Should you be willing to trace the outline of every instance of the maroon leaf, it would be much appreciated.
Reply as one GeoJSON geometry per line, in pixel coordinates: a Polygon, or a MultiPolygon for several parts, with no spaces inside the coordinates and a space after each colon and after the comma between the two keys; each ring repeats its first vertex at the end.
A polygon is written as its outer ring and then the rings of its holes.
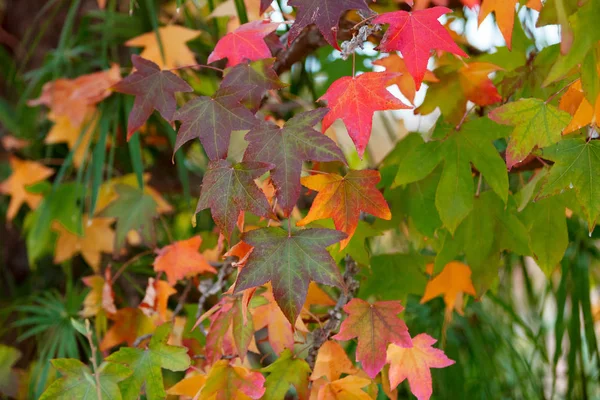
{"type": "Polygon", "coordinates": [[[226,87],[218,90],[212,97],[206,96],[198,97],[187,103],[175,113],[174,119],[183,121],[177,136],[174,151],[175,152],[185,143],[195,138],[199,139],[202,144],[207,155],[210,160],[223,159],[227,156],[231,132],[237,130],[247,130],[257,125],[259,121],[255,118],[254,114],[239,102],[249,94],[249,88],[226,87]]]}
{"type": "Polygon", "coordinates": [[[264,123],[252,129],[245,137],[249,144],[244,155],[244,161],[260,161],[272,163],[274,167],[271,172],[271,177],[277,190],[276,197],[285,214],[289,215],[298,200],[301,189],[300,179],[302,163],[309,160],[326,162],[331,161],[339,161],[346,163],[343,153],[332,140],[312,128],[330,111],[323,108],[302,113],[287,121],[283,129],[272,123],[264,123]]]}
{"type": "Polygon", "coordinates": [[[260,5],[260,14],[263,14],[272,3],[272,0],[261,0],[260,5]]]}
{"type": "Polygon", "coordinates": [[[247,94],[242,97],[241,102],[255,112],[259,109],[262,98],[266,94],[268,90],[277,90],[289,86],[281,81],[273,69],[275,59],[271,58],[248,63],[239,64],[230,69],[226,70],[225,75],[221,83],[221,88],[238,88],[236,89],[247,91],[247,94]]]}
{"type": "Polygon", "coordinates": [[[229,240],[234,229],[241,211],[249,211],[258,216],[275,219],[275,215],[271,209],[263,192],[257,187],[254,180],[273,168],[272,164],[260,162],[245,162],[232,165],[229,161],[223,160],[209,162],[209,168],[204,177],[196,213],[210,207],[213,219],[225,237],[229,240]]]}
{"type": "Polygon", "coordinates": [[[284,314],[293,325],[306,299],[309,284],[311,280],[327,285],[343,287],[343,281],[337,266],[325,248],[347,237],[344,233],[338,231],[326,229],[307,229],[290,233],[280,228],[271,227],[251,231],[244,233],[243,240],[254,248],[236,281],[235,292],[262,285],[271,281],[275,300],[284,314]]]}
{"type": "Polygon", "coordinates": [[[119,92],[136,96],[133,108],[129,114],[128,125],[128,138],[145,123],[155,109],[159,111],[163,118],[168,121],[172,121],[176,108],[175,92],[192,92],[193,90],[185,81],[173,73],[167,70],[161,71],[158,65],[137,55],[132,55],[131,59],[136,71],[113,86],[114,90],[119,92]]]}
{"type": "Polygon", "coordinates": [[[339,21],[342,14],[349,10],[369,10],[368,6],[364,0],[290,0],[287,4],[297,8],[297,12],[296,19],[289,32],[288,45],[297,38],[305,27],[315,24],[327,42],[337,49],[340,49],[336,39],[339,21]]]}

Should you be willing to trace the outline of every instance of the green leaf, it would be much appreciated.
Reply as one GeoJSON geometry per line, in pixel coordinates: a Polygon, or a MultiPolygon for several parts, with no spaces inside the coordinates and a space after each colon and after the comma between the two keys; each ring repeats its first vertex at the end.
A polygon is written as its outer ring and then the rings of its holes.
{"type": "Polygon", "coordinates": [[[563,129],[568,125],[571,119],[571,115],[538,99],[531,98],[509,103],[494,110],[487,115],[497,123],[515,126],[508,144],[506,155],[506,163],[509,170],[516,164],[524,160],[536,146],[541,148],[554,144],[561,139],[563,129]]]}
{"type": "Polygon", "coordinates": [[[544,182],[538,195],[538,199],[558,194],[565,190],[574,189],[577,200],[582,208],[588,223],[590,232],[594,229],[600,209],[600,185],[596,178],[600,167],[600,142],[596,140],[587,141],[584,137],[583,138],[565,139],[553,146],[541,150],[540,154],[544,158],[555,162],[544,182]]]}
{"type": "Polygon", "coordinates": [[[549,276],[560,263],[569,243],[565,211],[565,205],[560,196],[554,196],[529,203],[522,213],[524,222],[529,232],[529,245],[541,269],[549,276]]]}
{"type": "Polygon", "coordinates": [[[528,255],[530,251],[528,245],[528,232],[526,228],[517,216],[514,199],[510,196],[506,206],[494,192],[486,191],[475,199],[473,211],[460,225],[453,236],[447,233],[441,239],[441,245],[435,260],[434,274],[440,272],[446,264],[464,253],[466,260],[472,271],[472,279],[479,295],[488,289],[497,276],[500,253],[505,249],[521,255],[528,255]]]}
{"type": "Polygon", "coordinates": [[[380,300],[399,300],[405,304],[408,294],[423,295],[427,282],[427,278],[425,274],[425,268],[427,261],[427,257],[413,253],[407,254],[392,254],[378,255],[371,258],[371,268],[370,272],[365,272],[366,278],[361,284],[359,293],[359,297],[366,299],[372,296],[380,300]]]}
{"type": "Polygon", "coordinates": [[[168,345],[167,341],[172,328],[171,324],[166,323],[158,327],[154,333],[146,350],[126,347],[110,355],[106,360],[113,362],[124,364],[132,369],[133,373],[119,384],[124,400],[133,400],[138,399],[144,386],[146,397],[149,400],[162,399],[166,398],[161,368],[173,371],[185,371],[190,365],[190,359],[186,348],[168,345]]]}
{"type": "Polygon", "coordinates": [[[290,233],[280,228],[270,227],[246,232],[242,239],[254,248],[247,261],[245,266],[238,275],[235,287],[236,293],[246,289],[262,285],[271,281],[275,300],[283,312],[293,325],[305,301],[310,280],[332,286],[343,287],[342,277],[336,264],[325,248],[347,237],[344,233],[338,231],[326,229],[306,229],[290,233]]]}
{"type": "MultiPolygon", "coordinates": [[[[98,396],[98,390],[93,372],[85,365],[78,360],[72,359],[55,359],[50,362],[63,376],[52,383],[44,392],[39,400],[70,400],[75,399],[100,400],[100,396],[98,396]]],[[[102,400],[119,400],[123,398],[119,389],[118,383],[131,375],[132,371],[125,366],[119,364],[109,363],[103,363],[99,368],[99,382],[101,397],[102,400]]]]}
{"type": "Polygon", "coordinates": [[[155,238],[154,219],[158,217],[157,204],[153,198],[142,190],[128,185],[119,184],[114,187],[119,197],[110,204],[98,215],[102,217],[113,217],[117,219],[114,254],[118,254],[125,245],[126,238],[129,231],[136,230],[140,235],[146,244],[151,245],[155,244],[155,238]]]}
{"type": "Polygon", "coordinates": [[[285,349],[275,362],[268,366],[261,369],[262,372],[270,374],[266,377],[265,386],[266,390],[263,398],[268,399],[283,399],[289,390],[291,385],[295,387],[297,393],[299,398],[307,398],[308,390],[309,377],[311,370],[309,366],[305,360],[294,357],[289,349],[285,349]]]}
{"type": "Polygon", "coordinates": [[[597,53],[598,52],[591,51],[586,57],[581,67],[581,84],[586,98],[591,105],[595,105],[599,94],[600,94],[600,58],[597,53]]]}
{"type": "Polygon", "coordinates": [[[427,177],[440,162],[444,165],[436,192],[435,203],[441,219],[447,229],[453,233],[461,222],[469,213],[473,207],[473,199],[475,192],[475,183],[472,176],[472,165],[479,170],[487,182],[504,202],[508,195],[508,178],[505,165],[497,150],[491,142],[496,139],[507,135],[510,131],[486,118],[480,118],[464,124],[460,130],[456,131],[454,127],[443,123],[437,125],[433,135],[437,140],[417,145],[399,162],[397,174],[394,181],[394,186],[402,185],[419,181],[427,177]]]}
{"type": "Polygon", "coordinates": [[[21,358],[21,352],[16,348],[0,344],[0,393],[4,393],[8,392],[5,389],[11,384],[12,368],[15,363],[21,358]]]}

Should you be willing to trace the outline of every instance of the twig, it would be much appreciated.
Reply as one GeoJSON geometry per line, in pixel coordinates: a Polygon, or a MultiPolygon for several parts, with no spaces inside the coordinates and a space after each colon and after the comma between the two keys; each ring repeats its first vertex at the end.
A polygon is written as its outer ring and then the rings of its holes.
{"type": "Polygon", "coordinates": [[[89,343],[91,351],[91,355],[90,360],[92,364],[96,386],[97,396],[99,400],[102,400],[102,392],[100,382],[100,374],[96,359],[96,353],[97,349],[93,341],[92,332],[90,325],[89,319],[85,320],[86,335],[85,335],[89,343]]]}
{"type": "MultiPolygon", "coordinates": [[[[360,27],[357,33],[349,40],[343,42],[340,47],[341,49],[341,57],[345,60],[352,54],[353,56],[358,48],[363,49],[364,44],[371,35],[381,30],[381,25],[377,24],[367,24],[360,27]]],[[[378,16],[378,14],[372,11],[371,15],[366,15],[359,11],[359,13],[364,19],[353,27],[353,29],[362,24],[378,16]]]]}
{"type": "Polygon", "coordinates": [[[173,324],[175,321],[176,316],[180,313],[183,308],[184,305],[192,286],[192,281],[188,280],[187,284],[181,296],[180,297],[177,305],[173,312],[172,319],[173,324]]]}
{"type": "Polygon", "coordinates": [[[360,284],[354,278],[359,271],[357,263],[347,254],[345,261],[346,267],[343,276],[344,283],[346,287],[346,291],[341,294],[334,308],[329,311],[329,318],[322,328],[318,328],[313,331],[312,336],[313,340],[306,359],[307,362],[312,369],[316,360],[316,357],[320,348],[329,338],[333,332],[338,330],[342,317],[342,309],[355,295],[360,284]]]}
{"type": "Polygon", "coordinates": [[[120,268],[115,274],[112,279],[112,282],[115,282],[128,266],[137,261],[141,258],[147,255],[153,254],[153,250],[147,250],[141,253],[140,253],[133,257],[123,264],[120,268]]]}
{"type": "Polygon", "coordinates": [[[226,261],[221,266],[217,275],[217,279],[214,283],[211,279],[207,279],[200,282],[198,289],[201,295],[198,301],[198,309],[196,315],[196,321],[203,315],[205,304],[209,297],[222,291],[226,283],[226,279],[233,270],[233,262],[235,261],[235,257],[228,257],[226,261]]]}
{"type": "Polygon", "coordinates": [[[132,345],[133,348],[137,347],[145,340],[150,339],[153,335],[152,333],[148,333],[140,336],[136,338],[132,345]]]}

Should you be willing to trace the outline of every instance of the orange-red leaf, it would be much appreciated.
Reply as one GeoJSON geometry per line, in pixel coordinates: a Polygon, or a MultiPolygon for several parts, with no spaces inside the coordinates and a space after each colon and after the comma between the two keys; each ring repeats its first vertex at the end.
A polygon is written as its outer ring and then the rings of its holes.
{"type": "Polygon", "coordinates": [[[205,272],[216,273],[215,268],[210,265],[206,260],[203,255],[198,252],[202,241],[201,236],[196,236],[189,239],[175,242],[156,251],[158,255],[153,263],[155,272],[165,271],[169,285],[175,285],[178,280],[205,272]]]}
{"type": "Polygon", "coordinates": [[[249,22],[241,26],[233,32],[229,33],[221,38],[208,58],[208,64],[227,57],[227,66],[232,67],[244,61],[249,60],[253,61],[271,57],[271,52],[264,39],[264,38],[275,30],[279,24],[260,20],[249,22]]]}
{"type": "Polygon", "coordinates": [[[138,308],[124,308],[117,311],[114,315],[108,317],[115,322],[102,339],[99,346],[100,351],[105,351],[121,343],[127,343],[128,346],[132,346],[136,339],[140,336],[150,333],[154,330],[154,325],[150,319],[138,308]]]}
{"type": "Polygon", "coordinates": [[[343,321],[338,334],[332,337],[337,340],[347,340],[357,337],[358,341],[356,359],[361,362],[364,370],[372,379],[380,372],[385,362],[385,352],[389,343],[394,343],[401,346],[408,347],[412,346],[410,336],[405,323],[397,315],[405,309],[396,301],[384,301],[371,304],[363,300],[356,298],[345,305],[343,309],[349,316],[343,321]]]}
{"type": "Polygon", "coordinates": [[[168,298],[177,292],[168,282],[161,280],[156,280],[153,278],[149,278],[144,299],[142,301],[139,307],[147,316],[153,318],[156,314],[159,318],[158,323],[164,323],[167,319],[167,308],[168,298]]]}
{"type": "Polygon", "coordinates": [[[324,132],[338,119],[342,119],[357,149],[359,156],[362,156],[371,135],[374,111],[404,109],[411,108],[390,93],[387,89],[399,75],[391,72],[367,72],[356,77],[346,76],[336,80],[319,100],[327,100],[330,111],[323,119],[322,131],[324,132]]]}
{"type": "Polygon", "coordinates": [[[390,377],[390,385],[392,389],[396,388],[403,380],[408,379],[411,391],[419,400],[427,400],[431,397],[432,391],[432,380],[430,368],[443,368],[454,364],[454,361],[448,358],[442,350],[437,349],[430,347],[437,341],[426,334],[420,334],[412,338],[413,347],[409,348],[405,348],[392,344],[388,347],[387,354],[387,360],[390,364],[389,379],[390,377]]]}
{"type": "MultiPolygon", "coordinates": [[[[387,73],[388,72],[400,74],[389,83],[396,83],[402,94],[412,103],[414,103],[414,99],[416,92],[415,82],[408,70],[404,59],[397,54],[393,53],[386,57],[373,62],[374,65],[377,65],[385,68],[387,73]]],[[[424,82],[437,82],[438,80],[434,73],[426,69],[423,79],[424,82]]]]}
{"type": "Polygon", "coordinates": [[[464,293],[476,296],[476,291],[471,280],[471,269],[466,265],[460,262],[452,261],[445,266],[441,273],[428,282],[423,296],[420,303],[424,303],[438,296],[443,295],[447,311],[451,312],[454,308],[459,314],[463,314],[462,305],[462,297],[464,293]]]}
{"type": "Polygon", "coordinates": [[[307,216],[296,224],[300,226],[304,226],[316,220],[332,218],[336,229],[347,234],[347,238],[341,241],[340,249],[345,248],[357,228],[361,211],[386,220],[391,219],[391,213],[383,196],[376,187],[381,178],[379,172],[374,170],[351,170],[343,177],[336,174],[318,174],[301,178],[302,184],[308,188],[319,192],[315,199],[307,216]]]}
{"type": "Polygon", "coordinates": [[[449,33],[437,19],[443,15],[453,11],[447,7],[434,7],[428,9],[409,12],[399,11],[382,14],[372,21],[378,24],[391,24],[378,47],[382,51],[391,52],[397,50],[401,52],[408,70],[414,79],[417,91],[419,89],[424,77],[430,55],[432,49],[447,51],[464,57],[468,56],[452,39],[449,33]]]}

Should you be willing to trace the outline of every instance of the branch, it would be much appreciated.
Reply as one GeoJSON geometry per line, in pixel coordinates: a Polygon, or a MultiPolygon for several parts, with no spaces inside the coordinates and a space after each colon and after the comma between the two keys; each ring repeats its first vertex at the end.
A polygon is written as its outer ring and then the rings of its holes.
{"type": "Polygon", "coordinates": [[[222,291],[227,282],[226,279],[234,269],[233,264],[237,259],[237,257],[229,257],[222,263],[217,275],[217,279],[214,283],[212,279],[207,279],[200,282],[198,289],[201,295],[198,301],[198,309],[196,315],[196,321],[200,318],[204,312],[205,304],[209,297],[222,291]]]}
{"type": "Polygon", "coordinates": [[[322,345],[327,341],[334,331],[338,330],[342,317],[342,309],[355,295],[359,287],[359,282],[353,278],[360,271],[357,264],[348,254],[346,257],[346,268],[343,277],[344,283],[346,287],[346,291],[341,294],[334,308],[329,311],[329,318],[322,328],[317,328],[312,334],[312,344],[308,351],[308,355],[306,361],[313,370],[317,354],[322,345]]]}

